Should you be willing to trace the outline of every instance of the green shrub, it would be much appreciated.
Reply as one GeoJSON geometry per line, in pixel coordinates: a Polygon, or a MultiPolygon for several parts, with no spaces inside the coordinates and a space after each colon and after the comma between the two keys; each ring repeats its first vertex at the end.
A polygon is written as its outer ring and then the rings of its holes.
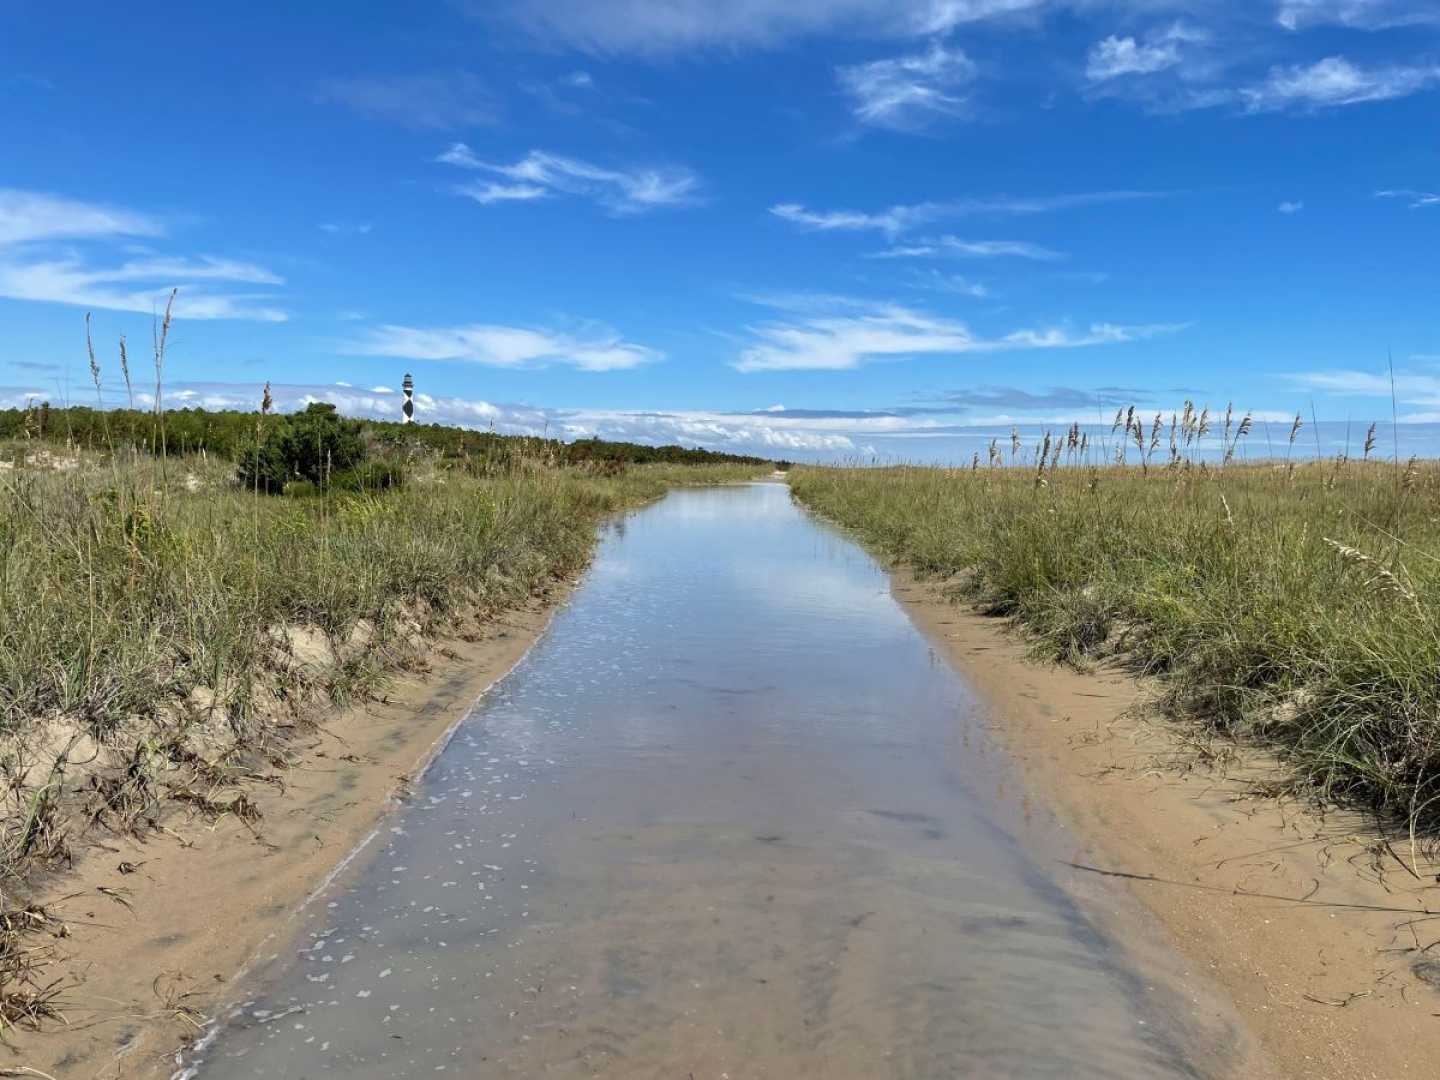
{"type": "Polygon", "coordinates": [[[341,418],[331,403],[311,403],[304,411],[261,421],[259,443],[254,442],[240,455],[237,476],[244,487],[279,494],[291,481],[302,480],[324,487],[335,477],[360,465],[367,455],[360,422],[341,418]]]}

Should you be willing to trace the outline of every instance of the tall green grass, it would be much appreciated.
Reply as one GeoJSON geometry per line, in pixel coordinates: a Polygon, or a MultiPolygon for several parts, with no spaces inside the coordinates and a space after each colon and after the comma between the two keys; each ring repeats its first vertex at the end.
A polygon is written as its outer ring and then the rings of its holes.
{"type": "Polygon", "coordinates": [[[1015,619],[1032,637],[1037,654],[1080,666],[1107,658],[1162,677],[1166,703],[1177,715],[1279,749],[1310,793],[1382,808],[1433,827],[1440,814],[1440,467],[1355,461],[1216,466],[1173,457],[1168,467],[1066,467],[1053,455],[1044,467],[835,469],[796,468],[789,479],[796,498],[922,574],[950,581],[958,595],[986,612],[1015,619]]]}

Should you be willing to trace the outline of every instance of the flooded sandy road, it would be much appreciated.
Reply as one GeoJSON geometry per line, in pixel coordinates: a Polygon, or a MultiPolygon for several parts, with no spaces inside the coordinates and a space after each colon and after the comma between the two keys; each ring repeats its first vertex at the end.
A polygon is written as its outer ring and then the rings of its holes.
{"type": "Polygon", "coordinates": [[[1054,878],[1056,862],[1011,827],[993,795],[1004,761],[980,749],[973,696],[908,621],[880,568],[854,545],[794,507],[783,484],[675,492],[609,531],[587,579],[530,655],[476,707],[405,806],[354,866],[309,908],[299,941],[253,974],[253,997],[232,1010],[189,1067],[201,1077],[696,1077],[1158,1077],[1222,1075],[1231,1034],[1215,1009],[1172,990],[1090,921],[1054,878]]]}

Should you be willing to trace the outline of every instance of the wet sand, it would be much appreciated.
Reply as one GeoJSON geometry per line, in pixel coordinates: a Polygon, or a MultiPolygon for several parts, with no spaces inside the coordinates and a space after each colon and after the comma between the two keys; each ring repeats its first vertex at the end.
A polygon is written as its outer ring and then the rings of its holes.
{"type": "Polygon", "coordinates": [[[251,827],[228,815],[215,822],[177,817],[143,840],[93,831],[74,843],[78,865],[55,880],[45,904],[66,921],[71,935],[57,943],[64,959],[45,973],[66,983],[60,1003],[68,1026],[37,1033],[13,1032],[0,1064],[61,1080],[169,1077],[175,1070],[176,1046],[204,1032],[200,1025],[232,996],[249,965],[292,939],[302,903],[362,842],[476,699],[529,649],[568,590],[559,584],[553,593],[478,629],[477,640],[442,641],[429,671],[396,677],[382,701],[330,715],[303,747],[300,763],[284,773],[284,791],[262,784],[247,792],[264,816],[251,827]]]}
{"type": "MultiPolygon", "coordinates": [[[[1420,849],[1411,873],[1409,837],[1360,814],[1315,809],[1268,795],[1280,764],[1253,753],[1207,768],[1183,727],[1166,723],[1147,702],[1156,691],[1119,672],[1080,673],[1027,660],[1025,641],[1007,632],[1004,621],[975,614],[947,599],[942,587],[897,568],[892,574],[894,596],[985,702],[982,724],[1016,767],[1021,784],[1051,807],[1076,841],[1070,859],[1099,868],[1161,879],[1124,885],[1164,927],[1166,939],[1223,989],[1282,1075],[1313,1080],[1389,1080],[1440,1075],[1440,968],[1431,959],[1440,940],[1439,866],[1420,849]]],[[[1083,873],[1071,880],[1071,892],[1080,897],[1114,882],[1083,873]]],[[[1100,917],[1114,934],[1126,933],[1116,920],[1100,917]]]]}
{"type": "Polygon", "coordinates": [[[475,708],[376,846],[309,905],[297,940],[251,973],[246,994],[188,1059],[189,1075],[208,1077],[592,1076],[659,1077],[1202,1077],[1271,1075],[1227,1001],[1167,945],[1145,909],[1113,882],[1088,882],[1077,896],[1060,858],[1075,846],[1056,821],[1023,797],[1014,770],[985,729],[983,705],[906,616],[883,569],[849,541],[794,507],[780,484],[674,493],[609,533],[591,572],[534,651],[475,708]]]}

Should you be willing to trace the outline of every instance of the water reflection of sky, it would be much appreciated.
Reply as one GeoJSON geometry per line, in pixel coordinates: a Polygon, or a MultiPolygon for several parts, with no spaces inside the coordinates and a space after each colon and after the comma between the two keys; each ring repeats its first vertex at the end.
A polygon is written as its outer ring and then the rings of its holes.
{"type": "Polygon", "coordinates": [[[910,625],[876,564],[846,540],[798,511],[781,484],[678,492],[607,532],[593,570],[537,647],[473,712],[373,850],[307,910],[300,942],[266,966],[200,1057],[197,1075],[219,1077],[584,1076],[946,1076],[1165,1077],[1193,1075],[1184,1007],[1130,966],[993,816],[985,797],[1000,763],[976,755],[973,696],[910,625]]]}

